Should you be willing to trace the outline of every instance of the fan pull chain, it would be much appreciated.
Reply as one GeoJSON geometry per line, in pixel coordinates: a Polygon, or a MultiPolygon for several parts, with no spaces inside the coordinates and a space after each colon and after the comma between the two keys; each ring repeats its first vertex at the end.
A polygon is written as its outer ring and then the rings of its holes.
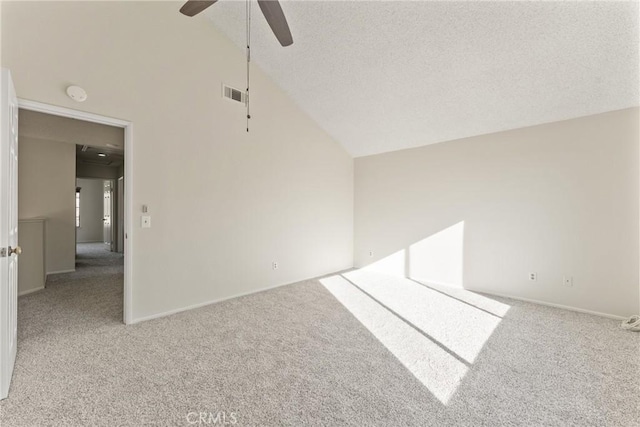
{"type": "Polygon", "coordinates": [[[246,91],[246,95],[247,129],[246,127],[248,133],[249,131],[250,109],[250,103],[249,105],[250,97],[249,93],[250,79],[250,59],[251,55],[250,52],[251,30],[251,0],[246,0],[246,31],[247,47],[246,51],[247,57],[247,68],[246,72],[247,78],[246,91]]]}

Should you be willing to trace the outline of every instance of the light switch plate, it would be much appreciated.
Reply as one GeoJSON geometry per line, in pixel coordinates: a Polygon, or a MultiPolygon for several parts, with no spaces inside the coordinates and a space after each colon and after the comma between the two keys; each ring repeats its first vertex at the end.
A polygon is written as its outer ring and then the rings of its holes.
{"type": "Polygon", "coordinates": [[[144,228],[151,228],[151,217],[149,216],[142,216],[141,219],[141,227],[144,228]]]}

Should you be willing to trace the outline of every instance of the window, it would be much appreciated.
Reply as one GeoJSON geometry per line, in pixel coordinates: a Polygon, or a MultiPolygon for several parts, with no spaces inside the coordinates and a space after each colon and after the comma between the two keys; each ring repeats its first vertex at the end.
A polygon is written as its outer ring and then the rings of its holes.
{"type": "Polygon", "coordinates": [[[80,192],[81,188],[77,186],[76,190],[75,199],[75,216],[76,228],[80,228],[80,192]]]}

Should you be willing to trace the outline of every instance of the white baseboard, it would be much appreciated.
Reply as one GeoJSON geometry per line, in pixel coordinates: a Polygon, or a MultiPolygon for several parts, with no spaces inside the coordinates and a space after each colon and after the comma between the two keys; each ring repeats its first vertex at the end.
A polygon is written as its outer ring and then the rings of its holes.
{"type": "MultiPolygon", "coordinates": [[[[262,292],[308,280],[314,280],[352,270],[350,268],[336,271],[309,278],[297,280],[293,282],[282,283],[254,290],[203,302],[151,315],[133,319],[129,324],[133,324],[164,317],[190,310],[199,308],[232,299],[262,292]]],[[[584,309],[576,307],[559,304],[494,292],[476,288],[463,288],[466,290],[499,297],[507,298],[530,303],[577,312],[583,313],[616,320],[625,320],[626,317],[584,309]]]]}
{"type": "Polygon", "coordinates": [[[68,269],[70,270],[63,270],[48,272],[47,271],[46,276],[58,274],[69,273],[75,272],[77,270],[73,269],[68,269]]]}
{"type": "Polygon", "coordinates": [[[40,288],[31,289],[17,293],[19,297],[43,290],[46,288],[42,287],[38,287],[40,288]]]}
{"type": "Polygon", "coordinates": [[[571,311],[594,315],[616,320],[625,320],[626,318],[621,316],[589,310],[575,307],[543,301],[504,294],[494,292],[476,288],[463,288],[466,290],[473,292],[478,292],[484,294],[501,297],[532,303],[540,305],[563,309],[571,311]]]}
{"type": "Polygon", "coordinates": [[[336,272],[328,273],[310,278],[297,280],[292,282],[283,283],[233,295],[187,306],[143,317],[135,318],[129,323],[127,325],[138,323],[145,321],[159,318],[202,307],[240,297],[263,292],[277,288],[290,285],[308,280],[312,280],[334,274],[338,274],[346,270],[339,270],[336,272]]]}
{"type": "Polygon", "coordinates": [[[133,324],[145,321],[159,318],[198,308],[232,299],[244,296],[262,292],[283,286],[289,285],[290,283],[280,284],[242,293],[237,294],[230,296],[212,300],[187,306],[155,314],[134,319],[130,324],[133,324]]]}
{"type": "Polygon", "coordinates": [[[77,241],[76,244],[89,243],[104,243],[103,240],[92,240],[88,241],[77,241]]]}

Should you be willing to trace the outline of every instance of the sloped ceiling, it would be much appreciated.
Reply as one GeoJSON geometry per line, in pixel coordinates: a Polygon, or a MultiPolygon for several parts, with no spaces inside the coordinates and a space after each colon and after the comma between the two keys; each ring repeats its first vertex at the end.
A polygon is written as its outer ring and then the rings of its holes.
{"type": "MultiPolygon", "coordinates": [[[[626,108],[639,105],[638,2],[524,2],[330,1],[283,1],[282,5],[295,40],[292,46],[283,49],[277,42],[254,1],[252,7],[252,61],[264,70],[326,131],[356,157],[626,108]]],[[[245,1],[221,0],[208,9],[203,19],[208,19],[243,50],[245,45],[245,1]]],[[[269,114],[254,110],[251,114],[269,114]]]]}

